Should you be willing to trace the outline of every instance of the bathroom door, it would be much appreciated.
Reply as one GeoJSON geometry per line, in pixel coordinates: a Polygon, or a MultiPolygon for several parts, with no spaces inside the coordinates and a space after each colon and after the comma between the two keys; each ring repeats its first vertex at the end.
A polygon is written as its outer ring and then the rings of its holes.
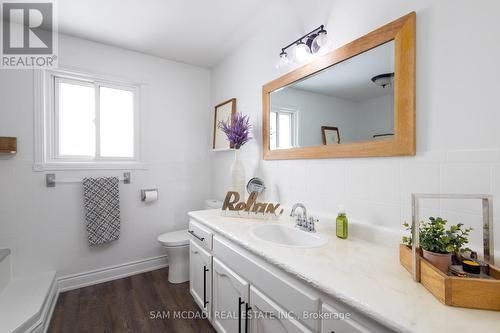
{"type": "Polygon", "coordinates": [[[243,317],[245,312],[245,308],[248,301],[249,283],[242,278],[226,266],[215,257],[213,260],[213,324],[219,333],[228,333],[245,332],[245,321],[243,317]]]}
{"type": "Polygon", "coordinates": [[[212,255],[190,240],[190,292],[193,298],[200,308],[206,312],[209,318],[211,317],[212,273],[212,255]]]}

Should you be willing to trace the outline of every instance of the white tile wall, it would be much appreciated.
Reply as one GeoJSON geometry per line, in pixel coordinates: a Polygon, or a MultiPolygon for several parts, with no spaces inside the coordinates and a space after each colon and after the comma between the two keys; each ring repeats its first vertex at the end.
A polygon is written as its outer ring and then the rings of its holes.
{"type": "MultiPolygon", "coordinates": [[[[462,193],[466,189],[468,193],[484,193],[488,194],[492,192],[491,165],[487,164],[481,164],[463,162],[459,163],[445,163],[441,165],[441,192],[446,193],[462,193]]],[[[440,207],[445,210],[454,211],[470,214],[476,214],[480,213],[480,203],[468,200],[443,200],[440,207]]]]}
{"type": "Polygon", "coordinates": [[[487,193],[491,192],[491,178],[490,171],[491,165],[484,164],[452,163],[443,163],[441,166],[441,190],[450,193],[461,193],[465,187],[466,188],[475,193],[487,193]]]}
{"type": "MultiPolygon", "coordinates": [[[[440,167],[439,163],[411,163],[405,162],[400,165],[400,192],[402,204],[410,206],[411,202],[411,193],[423,193],[425,192],[436,193],[440,191],[440,167]]],[[[439,208],[439,202],[426,200],[422,204],[422,206],[435,208],[439,208]]]]}
{"type": "MultiPolygon", "coordinates": [[[[253,174],[252,160],[246,160],[247,178],[257,175],[264,179],[268,187],[266,199],[279,201],[288,207],[296,202],[303,202],[313,212],[323,215],[334,217],[340,204],[345,205],[349,217],[380,226],[399,229],[404,221],[411,221],[411,193],[463,193],[494,194],[494,218],[497,222],[495,230],[496,243],[500,244],[500,153],[496,150],[486,151],[466,151],[438,152],[419,154],[415,157],[360,159],[299,160],[285,161],[259,161],[259,174],[253,174]],[[477,158],[473,163],[469,157],[477,158]],[[455,157],[450,161],[449,156],[455,157]]],[[[432,216],[441,216],[453,223],[461,222],[476,229],[471,236],[472,245],[477,248],[481,247],[482,217],[481,204],[479,200],[422,200],[420,214],[423,219],[432,216]]],[[[230,153],[222,159],[220,154],[215,161],[218,166],[214,175],[214,186],[219,198],[225,194],[231,157],[230,153]]],[[[242,155],[251,153],[244,150],[242,155]]]]}
{"type": "Polygon", "coordinates": [[[492,191],[495,196],[500,196],[500,165],[497,164],[492,167],[492,191]]]}

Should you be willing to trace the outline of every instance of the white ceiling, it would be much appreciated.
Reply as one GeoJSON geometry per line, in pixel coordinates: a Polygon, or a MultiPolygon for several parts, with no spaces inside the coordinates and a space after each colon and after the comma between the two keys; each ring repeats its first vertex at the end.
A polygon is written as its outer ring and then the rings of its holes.
{"type": "Polygon", "coordinates": [[[265,7],[284,1],[294,3],[291,0],[130,0],[58,0],[59,32],[65,34],[128,49],[172,60],[209,68],[214,66],[251,34],[252,30],[259,21],[259,16],[264,15],[265,7]]]}
{"type": "Polygon", "coordinates": [[[384,95],[390,93],[393,89],[383,88],[374,84],[370,79],[376,75],[394,72],[394,42],[391,41],[354,57],[336,65],[316,75],[289,86],[294,88],[357,102],[384,95]]]}

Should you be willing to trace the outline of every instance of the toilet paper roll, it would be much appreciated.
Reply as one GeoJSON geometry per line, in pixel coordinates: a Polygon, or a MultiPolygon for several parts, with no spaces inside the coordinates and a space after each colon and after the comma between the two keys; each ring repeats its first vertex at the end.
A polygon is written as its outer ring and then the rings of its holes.
{"type": "Polygon", "coordinates": [[[158,198],[158,191],[156,190],[145,190],[144,193],[143,198],[142,202],[143,201],[146,203],[148,203],[156,201],[158,198]]]}

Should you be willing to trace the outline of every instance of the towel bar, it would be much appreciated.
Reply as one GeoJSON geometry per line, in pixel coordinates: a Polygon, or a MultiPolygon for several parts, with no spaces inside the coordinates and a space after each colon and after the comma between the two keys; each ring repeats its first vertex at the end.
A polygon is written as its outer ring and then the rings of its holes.
{"type": "MultiPolygon", "coordinates": [[[[58,183],[78,183],[83,181],[83,179],[75,178],[70,178],[58,180],[56,181],[56,175],[52,173],[45,175],[46,181],[46,187],[54,187],[56,186],[56,182],[58,183]]],[[[124,172],[122,177],[118,177],[119,181],[123,181],[125,185],[126,184],[130,184],[131,176],[130,172],[124,172]]]]}

